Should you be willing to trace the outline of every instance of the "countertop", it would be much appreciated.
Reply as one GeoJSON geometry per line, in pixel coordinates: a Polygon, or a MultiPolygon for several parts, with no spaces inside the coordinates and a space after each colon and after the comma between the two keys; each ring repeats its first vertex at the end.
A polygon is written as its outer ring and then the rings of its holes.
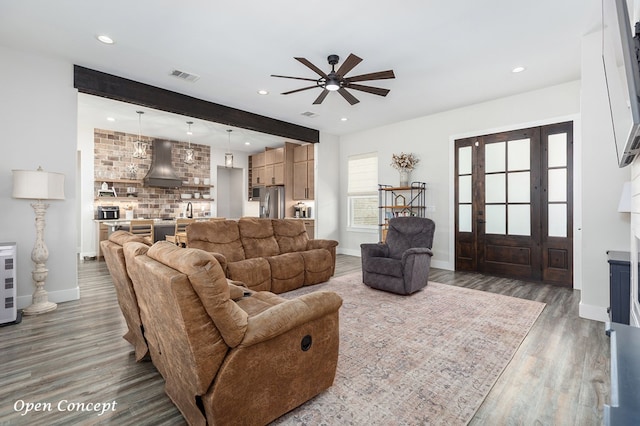
{"type": "MultiPolygon", "coordinates": [[[[102,223],[108,226],[118,226],[129,225],[131,220],[125,219],[94,219],[95,222],[102,223]]],[[[175,225],[176,219],[166,219],[154,218],[154,225],[175,225]]],[[[196,221],[207,221],[211,218],[206,217],[204,218],[195,218],[196,221]]],[[[142,217],[137,219],[143,219],[142,217]]]]}

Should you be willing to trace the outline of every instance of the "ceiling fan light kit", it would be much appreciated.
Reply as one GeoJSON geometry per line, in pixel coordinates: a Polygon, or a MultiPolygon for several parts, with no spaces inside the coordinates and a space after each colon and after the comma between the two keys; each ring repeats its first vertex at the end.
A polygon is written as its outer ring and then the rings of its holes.
{"type": "Polygon", "coordinates": [[[360,101],[348,91],[346,89],[357,90],[385,97],[391,90],[359,84],[354,84],[354,82],[388,79],[395,78],[393,70],[382,71],[350,77],[344,76],[362,61],[362,59],[351,53],[336,72],[335,67],[339,61],[339,55],[331,54],[327,59],[332,68],[330,73],[327,74],[306,59],[298,57],[294,58],[312,70],[321,77],[317,79],[276,75],[272,75],[272,77],[295,79],[315,82],[315,85],[305,87],[282,93],[284,96],[290,94],[319,87],[323,90],[312,104],[318,104],[322,103],[330,91],[336,91],[341,94],[343,98],[353,105],[360,101]]]}

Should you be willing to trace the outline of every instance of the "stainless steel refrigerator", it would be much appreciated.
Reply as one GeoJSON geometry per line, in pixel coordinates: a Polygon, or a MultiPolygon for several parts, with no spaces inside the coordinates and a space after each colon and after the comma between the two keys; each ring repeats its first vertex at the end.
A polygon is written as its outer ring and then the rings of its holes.
{"type": "Polygon", "coordinates": [[[284,218],[285,212],[285,187],[283,186],[260,187],[260,217],[267,218],[284,218]]]}

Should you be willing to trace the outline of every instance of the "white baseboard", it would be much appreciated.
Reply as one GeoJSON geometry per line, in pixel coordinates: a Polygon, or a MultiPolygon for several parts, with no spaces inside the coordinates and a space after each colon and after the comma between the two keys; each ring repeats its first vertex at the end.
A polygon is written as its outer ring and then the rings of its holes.
{"type": "Polygon", "coordinates": [[[361,253],[360,249],[355,250],[353,249],[347,249],[338,247],[336,251],[339,254],[343,254],[352,256],[361,257],[361,253]]]}
{"type": "MultiPolygon", "coordinates": [[[[48,300],[55,303],[60,303],[80,299],[80,291],[78,285],[75,288],[58,291],[48,291],[48,300]]],[[[22,309],[32,304],[32,294],[27,296],[21,296],[17,297],[17,308],[22,309]]]]}
{"type": "Polygon", "coordinates": [[[435,260],[432,259],[431,263],[431,267],[432,267],[445,270],[453,271],[454,269],[453,265],[451,265],[451,263],[447,261],[443,261],[435,260]]]}
{"type": "Polygon", "coordinates": [[[581,302],[580,301],[579,308],[579,317],[583,318],[602,322],[606,322],[610,321],[609,315],[607,312],[607,308],[601,306],[587,305],[581,302]]]}

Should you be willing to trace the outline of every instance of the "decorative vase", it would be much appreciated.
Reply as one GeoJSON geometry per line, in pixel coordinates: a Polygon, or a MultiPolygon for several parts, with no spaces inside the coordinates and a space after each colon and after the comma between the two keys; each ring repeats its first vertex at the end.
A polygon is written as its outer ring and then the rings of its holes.
{"type": "Polygon", "coordinates": [[[400,181],[399,185],[400,187],[404,187],[409,186],[410,170],[406,169],[400,169],[399,172],[400,181]]]}

